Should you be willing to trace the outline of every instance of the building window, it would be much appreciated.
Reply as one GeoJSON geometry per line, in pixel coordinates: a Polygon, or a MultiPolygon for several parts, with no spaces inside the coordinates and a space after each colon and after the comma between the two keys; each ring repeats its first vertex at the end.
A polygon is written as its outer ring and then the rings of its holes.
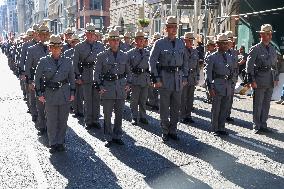
{"type": "Polygon", "coordinates": [[[101,30],[103,26],[103,17],[93,16],[91,16],[91,22],[95,25],[96,29],[97,29],[101,30]]]}
{"type": "Polygon", "coordinates": [[[84,28],[84,16],[80,16],[80,28],[84,28]]]}
{"type": "Polygon", "coordinates": [[[84,4],[84,0],[80,0],[80,10],[83,10],[84,4]]]}
{"type": "Polygon", "coordinates": [[[154,23],[154,31],[157,32],[161,32],[161,20],[159,19],[160,20],[155,20],[154,23]]]}
{"type": "Polygon", "coordinates": [[[102,10],[102,0],[90,0],[90,9],[93,10],[102,10]]]}

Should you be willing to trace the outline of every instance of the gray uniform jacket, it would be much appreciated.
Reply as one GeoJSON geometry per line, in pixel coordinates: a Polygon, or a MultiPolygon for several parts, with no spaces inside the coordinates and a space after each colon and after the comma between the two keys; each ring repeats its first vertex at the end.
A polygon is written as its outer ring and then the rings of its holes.
{"type": "Polygon", "coordinates": [[[47,46],[43,46],[45,45],[41,43],[37,43],[37,44],[28,48],[27,52],[27,56],[25,64],[25,71],[28,78],[28,82],[31,83],[34,79],[34,74],[37,66],[39,62],[40,58],[44,57],[49,54],[48,53],[47,46]]]}
{"type": "Polygon", "coordinates": [[[207,66],[206,71],[206,82],[209,89],[214,89],[217,95],[222,96],[231,96],[233,91],[232,87],[233,85],[233,64],[232,56],[231,56],[227,53],[229,52],[221,53],[217,51],[208,56],[205,61],[206,61],[207,66]],[[226,76],[230,78],[228,79],[224,79],[226,76]]]}
{"type": "Polygon", "coordinates": [[[57,62],[49,55],[39,60],[40,61],[36,71],[35,80],[35,84],[37,96],[45,96],[46,104],[53,105],[61,105],[69,103],[70,96],[75,94],[75,76],[73,67],[72,62],[70,58],[61,57],[57,62]],[[41,81],[50,82],[60,82],[64,81],[64,80],[68,81],[59,88],[53,88],[45,86],[44,92],[41,87],[41,81]]]}
{"type": "Polygon", "coordinates": [[[118,51],[117,53],[117,57],[115,58],[111,49],[109,49],[104,52],[99,54],[97,60],[95,67],[94,80],[98,85],[100,89],[104,89],[107,91],[100,97],[103,99],[124,99],[126,98],[126,94],[125,87],[127,83],[131,83],[131,76],[130,67],[127,54],[122,51],[118,51]],[[108,81],[102,78],[110,74],[114,74],[118,76],[119,75],[125,74],[125,77],[112,81],[108,81]]]}
{"type": "Polygon", "coordinates": [[[71,47],[72,46],[68,43],[64,43],[62,49],[63,54],[65,51],[70,49],[71,47]]]}
{"type": "Polygon", "coordinates": [[[165,38],[159,40],[155,42],[150,53],[150,71],[153,76],[157,82],[162,82],[162,88],[171,90],[178,91],[182,90],[182,82],[187,81],[188,73],[188,58],[185,53],[184,49],[185,49],[184,43],[181,39],[175,38],[175,48],[169,38],[165,36],[165,38]],[[166,71],[166,67],[177,67],[178,71],[174,72],[170,72],[166,71]]]}
{"type": "Polygon", "coordinates": [[[27,52],[28,48],[36,44],[35,40],[30,40],[32,41],[25,42],[22,47],[20,58],[19,63],[19,68],[22,75],[25,71],[25,64],[27,56],[27,52]]]}
{"type": "Polygon", "coordinates": [[[85,40],[75,46],[74,51],[73,63],[76,76],[76,78],[81,79],[86,83],[92,83],[93,81],[93,70],[95,62],[97,55],[105,50],[103,44],[99,42],[96,42],[92,44],[89,43],[85,40]]]}
{"type": "Polygon", "coordinates": [[[234,73],[233,82],[236,83],[237,83],[238,79],[239,72],[238,59],[238,51],[234,49],[229,49],[228,52],[232,57],[233,63],[233,67],[234,73]]]}
{"type": "Polygon", "coordinates": [[[250,49],[246,64],[246,71],[249,76],[249,82],[251,82],[256,81],[258,89],[259,88],[274,87],[273,81],[278,81],[279,77],[277,65],[277,56],[276,51],[270,43],[266,49],[265,45],[261,42],[256,45],[252,47],[250,49]]]}
{"type": "Polygon", "coordinates": [[[150,84],[150,78],[149,65],[149,61],[150,53],[146,48],[142,49],[142,56],[139,49],[138,48],[134,48],[127,52],[127,53],[130,66],[132,74],[132,85],[138,85],[142,87],[149,86],[150,84]]]}
{"type": "Polygon", "coordinates": [[[188,77],[188,84],[190,85],[194,85],[198,82],[200,78],[199,59],[198,50],[196,49],[190,48],[192,49],[186,48],[185,49],[185,53],[187,57],[188,55],[188,66],[189,70],[188,77]]]}
{"type": "Polygon", "coordinates": [[[71,58],[73,61],[74,53],[74,48],[71,48],[63,52],[64,53],[64,57],[71,58]]]}
{"type": "Polygon", "coordinates": [[[119,49],[123,51],[123,52],[127,52],[133,48],[133,46],[129,44],[120,42],[119,49]]]}

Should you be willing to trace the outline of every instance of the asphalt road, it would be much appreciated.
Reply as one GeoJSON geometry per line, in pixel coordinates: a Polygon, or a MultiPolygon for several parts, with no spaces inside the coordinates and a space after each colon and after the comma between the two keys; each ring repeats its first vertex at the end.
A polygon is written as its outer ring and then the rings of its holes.
{"type": "Polygon", "coordinates": [[[67,151],[51,155],[48,150],[47,136],[39,137],[29,114],[19,86],[19,81],[8,68],[7,61],[3,54],[0,54],[0,160],[0,188],[111,188],[159,188],[164,189],[171,188],[175,189],[204,188],[284,188],[284,182],[284,106],[272,103],[268,125],[274,131],[263,135],[256,135],[252,133],[252,99],[246,96],[235,96],[232,115],[235,119],[235,123],[226,125],[230,135],[223,138],[215,137],[209,133],[211,105],[204,103],[205,93],[201,87],[196,91],[195,110],[193,115],[196,123],[191,125],[178,124],[178,133],[182,140],[176,142],[162,143],[160,136],[161,132],[159,125],[159,116],[157,112],[148,111],[150,125],[131,126],[129,103],[126,103],[123,124],[125,146],[114,146],[108,150],[104,145],[103,129],[87,131],[84,127],[82,121],[69,116],[66,143],[67,151]]]}

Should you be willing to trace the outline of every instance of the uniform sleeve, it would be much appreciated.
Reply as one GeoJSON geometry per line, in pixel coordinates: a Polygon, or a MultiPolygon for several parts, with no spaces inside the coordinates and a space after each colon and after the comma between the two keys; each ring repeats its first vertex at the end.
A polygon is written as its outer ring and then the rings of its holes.
{"type": "Polygon", "coordinates": [[[254,47],[252,47],[249,52],[247,59],[246,66],[246,72],[248,76],[248,82],[254,82],[255,80],[255,78],[254,67],[257,56],[257,49],[254,47]]]}
{"type": "Polygon", "coordinates": [[[158,45],[157,46],[157,42],[155,42],[152,49],[150,53],[149,64],[150,67],[150,71],[153,77],[153,82],[161,82],[159,73],[157,69],[158,59],[159,61],[160,51],[161,51],[158,45]]]}
{"type": "Polygon", "coordinates": [[[184,47],[183,61],[182,68],[183,76],[182,80],[185,81],[187,81],[189,74],[189,64],[188,66],[189,62],[189,57],[187,53],[186,52],[186,48],[184,47]]]}
{"type": "Polygon", "coordinates": [[[206,69],[206,74],[205,78],[208,89],[213,89],[213,66],[212,55],[208,56],[205,60],[206,66],[207,64],[206,69]]]}
{"type": "Polygon", "coordinates": [[[101,89],[103,88],[103,84],[101,80],[102,67],[103,65],[102,66],[103,61],[103,57],[102,54],[100,55],[98,55],[95,66],[94,73],[94,80],[96,87],[97,88],[101,89]]]}
{"type": "Polygon", "coordinates": [[[197,61],[196,64],[197,65],[196,68],[196,75],[197,73],[196,77],[197,75],[197,81],[201,80],[200,79],[200,71],[199,60],[195,60],[197,61]]]}
{"type": "Polygon", "coordinates": [[[33,74],[32,66],[33,62],[33,57],[31,52],[33,51],[29,48],[27,51],[27,53],[25,65],[25,72],[28,78],[28,83],[32,83],[33,79],[34,81],[33,74]]]}
{"type": "Polygon", "coordinates": [[[132,83],[132,76],[130,64],[130,58],[131,57],[127,56],[127,61],[125,69],[125,71],[127,75],[127,83],[130,84],[132,83]]]}
{"type": "Polygon", "coordinates": [[[71,95],[75,96],[75,89],[76,91],[75,84],[75,76],[74,69],[71,63],[70,66],[70,70],[68,74],[68,78],[70,85],[70,89],[71,95]]]}
{"type": "Polygon", "coordinates": [[[44,61],[45,60],[41,59],[38,66],[37,67],[35,74],[35,87],[36,95],[39,96],[43,96],[43,92],[45,91],[42,91],[41,86],[43,85],[42,81],[43,83],[43,67],[44,61]]]}
{"type": "Polygon", "coordinates": [[[27,46],[25,43],[22,48],[21,54],[20,55],[19,64],[19,68],[20,74],[24,74],[25,70],[25,61],[27,53],[27,46]]]}
{"type": "Polygon", "coordinates": [[[82,66],[78,64],[80,63],[79,60],[79,46],[77,46],[79,45],[75,46],[74,50],[73,63],[74,70],[76,79],[81,79],[82,75],[80,74],[82,74],[79,69],[79,66],[82,66]]]}

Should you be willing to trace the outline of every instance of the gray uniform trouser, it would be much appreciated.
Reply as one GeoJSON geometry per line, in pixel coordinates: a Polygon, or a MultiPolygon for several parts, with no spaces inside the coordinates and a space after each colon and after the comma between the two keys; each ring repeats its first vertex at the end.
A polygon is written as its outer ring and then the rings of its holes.
{"type": "Polygon", "coordinates": [[[42,129],[46,128],[46,117],[45,104],[41,102],[37,99],[36,102],[36,106],[38,114],[37,120],[36,123],[36,128],[42,129]]]}
{"type": "Polygon", "coordinates": [[[36,106],[36,98],[35,91],[30,90],[28,91],[29,99],[29,106],[31,113],[32,116],[37,116],[38,114],[36,106]]]}
{"type": "Polygon", "coordinates": [[[46,104],[47,125],[47,132],[49,141],[49,145],[62,144],[63,144],[65,140],[65,136],[67,127],[67,122],[70,108],[70,104],[58,105],[52,105],[46,104]]]}
{"type": "Polygon", "coordinates": [[[193,108],[194,94],[195,89],[195,85],[186,85],[185,87],[184,85],[182,92],[182,96],[181,98],[183,103],[181,105],[181,118],[191,118],[191,113],[193,108]]]}
{"type": "Polygon", "coordinates": [[[82,85],[80,85],[76,84],[75,100],[73,102],[73,108],[75,113],[83,113],[83,90],[82,85]]]}
{"type": "Polygon", "coordinates": [[[217,95],[212,97],[212,108],[211,112],[212,112],[211,118],[212,130],[213,132],[220,131],[224,131],[225,129],[225,124],[228,111],[230,96],[223,96],[217,95]]]}
{"type": "Polygon", "coordinates": [[[232,91],[232,95],[230,97],[228,111],[227,118],[230,117],[233,103],[234,93],[236,84],[235,84],[231,87],[233,87],[232,91]]]}
{"type": "Polygon", "coordinates": [[[138,118],[138,113],[140,118],[146,118],[146,104],[148,93],[148,86],[141,87],[141,86],[136,85],[132,85],[131,88],[131,102],[130,106],[132,113],[132,117],[134,118],[138,118]],[[139,113],[138,110],[138,105],[139,107],[139,113]]]}
{"type": "Polygon", "coordinates": [[[86,84],[82,84],[83,90],[83,94],[85,110],[85,122],[87,125],[95,123],[99,123],[100,109],[100,96],[98,90],[94,88],[93,84],[91,83],[84,83],[86,84]]]}
{"type": "Polygon", "coordinates": [[[267,121],[270,107],[270,103],[273,92],[273,88],[256,88],[258,89],[254,89],[253,102],[253,115],[254,129],[266,128],[267,126],[267,121]]]}
{"type": "Polygon", "coordinates": [[[148,101],[150,105],[155,106],[159,106],[159,102],[158,95],[159,95],[158,90],[151,86],[148,88],[148,101]]]}
{"type": "Polygon", "coordinates": [[[177,124],[179,120],[179,113],[181,101],[181,97],[182,91],[177,91],[165,89],[161,89],[159,90],[160,94],[160,113],[161,125],[163,134],[176,134],[177,130],[177,124]],[[170,117],[170,121],[169,119],[170,117]]]}
{"type": "Polygon", "coordinates": [[[123,112],[125,101],[124,99],[103,99],[103,103],[104,123],[104,132],[108,141],[112,139],[121,139],[122,135],[122,124],[123,112]],[[115,116],[114,123],[114,127],[112,127],[111,120],[113,109],[114,111],[115,116]]]}

